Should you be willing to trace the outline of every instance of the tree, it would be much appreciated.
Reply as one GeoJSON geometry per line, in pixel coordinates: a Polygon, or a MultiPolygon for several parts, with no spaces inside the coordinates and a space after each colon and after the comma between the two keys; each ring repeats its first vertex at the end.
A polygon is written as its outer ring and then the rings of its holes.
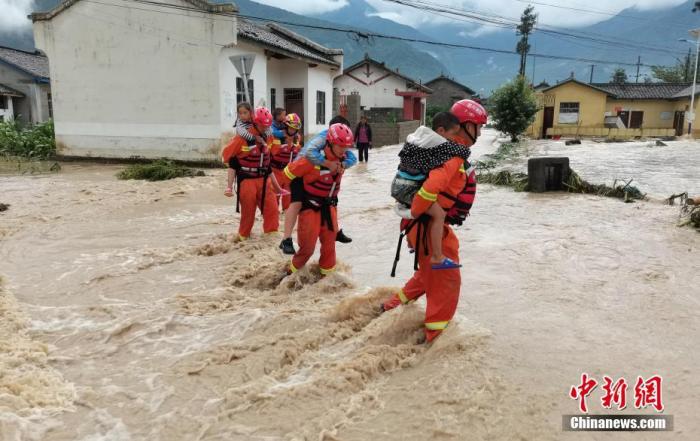
{"type": "Polygon", "coordinates": [[[652,66],[651,68],[653,77],[661,81],[674,83],[687,82],[692,82],[693,74],[693,70],[695,63],[695,57],[688,54],[685,61],[678,60],[678,63],[672,66],[652,66]]]}
{"type": "Polygon", "coordinates": [[[509,135],[513,142],[517,142],[519,135],[523,133],[533,121],[538,110],[538,104],[534,92],[528,83],[525,77],[520,75],[512,81],[497,89],[489,99],[491,115],[495,123],[495,127],[500,131],[509,135]]]}
{"type": "Polygon", "coordinates": [[[533,30],[537,21],[538,15],[534,13],[534,7],[530,4],[524,11],[521,17],[521,23],[517,26],[516,35],[521,36],[521,37],[517,44],[516,49],[517,53],[521,55],[519,75],[525,76],[526,64],[527,56],[531,47],[528,41],[529,40],[529,36],[533,30]]]}
{"type": "Polygon", "coordinates": [[[611,82],[617,84],[623,84],[627,82],[628,81],[628,77],[624,68],[616,68],[611,78],[611,82]]]}

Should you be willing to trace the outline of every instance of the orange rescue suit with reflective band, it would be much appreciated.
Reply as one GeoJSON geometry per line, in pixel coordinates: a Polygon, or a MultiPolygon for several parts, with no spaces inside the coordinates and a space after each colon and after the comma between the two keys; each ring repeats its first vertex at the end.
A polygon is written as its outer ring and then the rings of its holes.
{"type": "MultiPolygon", "coordinates": [[[[237,134],[222,150],[221,158],[224,163],[228,163],[231,158],[237,158],[240,165],[249,169],[269,168],[270,162],[270,146],[273,142],[273,138],[270,134],[266,140],[266,145],[259,144],[255,141],[249,141],[237,134]]],[[[259,133],[255,128],[250,128],[250,133],[258,137],[259,133]]]]}
{"type": "MultiPolygon", "coordinates": [[[[305,158],[290,163],[284,170],[284,181],[289,182],[296,178],[303,178],[306,195],[305,209],[300,213],[297,241],[299,245],[299,249],[292,259],[290,270],[295,271],[302,268],[308,261],[314,253],[317,241],[321,240],[321,249],[319,261],[319,266],[322,274],[327,274],[335,270],[336,260],[335,245],[337,226],[337,213],[335,205],[330,200],[336,198],[340,189],[340,181],[343,173],[333,174],[328,171],[316,166],[305,158]],[[306,205],[315,201],[318,205],[306,205]]],[[[336,158],[327,147],[326,152],[326,158],[336,158]]]]}
{"type": "Polygon", "coordinates": [[[464,159],[456,157],[444,163],[441,167],[431,170],[427,178],[413,200],[411,208],[411,213],[414,218],[418,218],[421,214],[425,213],[432,204],[436,202],[447,211],[454,203],[454,201],[440,193],[445,193],[450,196],[455,197],[464,190],[467,182],[467,174],[464,168],[464,159]]]}
{"type": "Polygon", "coordinates": [[[271,162],[271,166],[275,169],[282,170],[296,158],[301,148],[301,136],[298,134],[288,138],[286,143],[282,144],[279,139],[274,139],[271,150],[272,155],[271,162]]]}

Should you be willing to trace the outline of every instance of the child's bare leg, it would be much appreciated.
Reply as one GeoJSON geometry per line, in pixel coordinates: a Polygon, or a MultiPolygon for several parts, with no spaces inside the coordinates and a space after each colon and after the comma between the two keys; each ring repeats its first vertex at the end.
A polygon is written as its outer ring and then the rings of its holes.
{"type": "Polygon", "coordinates": [[[230,198],[233,194],[232,189],[235,176],[235,172],[232,168],[228,168],[227,171],[227,186],[226,190],[224,194],[230,198]]]}
{"type": "Polygon", "coordinates": [[[431,263],[442,263],[445,258],[442,251],[442,239],[443,229],[446,213],[437,203],[433,203],[426,213],[431,217],[432,221],[429,233],[429,238],[432,251],[431,258],[431,263]]]}
{"type": "Polygon", "coordinates": [[[301,202],[291,202],[288,209],[286,210],[285,215],[284,235],[283,238],[291,238],[294,227],[296,223],[297,218],[301,208],[301,202]]]}

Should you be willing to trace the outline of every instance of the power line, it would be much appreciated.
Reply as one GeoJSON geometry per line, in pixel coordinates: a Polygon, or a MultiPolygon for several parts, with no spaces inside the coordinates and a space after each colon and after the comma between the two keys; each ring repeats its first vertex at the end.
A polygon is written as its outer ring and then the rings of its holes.
{"type": "MultiPolygon", "coordinates": [[[[515,29],[519,23],[519,21],[496,15],[489,15],[479,11],[474,11],[462,9],[442,4],[420,0],[384,0],[384,1],[433,13],[445,17],[445,14],[449,14],[453,20],[464,21],[472,23],[478,23],[485,26],[491,26],[515,29]]],[[[646,44],[642,45],[638,42],[617,37],[613,40],[603,39],[600,34],[589,34],[564,28],[558,28],[544,25],[534,27],[539,32],[597,42],[610,46],[610,45],[643,51],[650,51],[664,53],[675,52],[680,53],[675,49],[667,47],[650,46],[646,44]]]]}
{"type": "MultiPolygon", "coordinates": [[[[602,11],[583,8],[559,5],[555,4],[529,0],[515,0],[522,3],[533,4],[561,9],[594,14],[616,17],[625,18],[654,23],[656,21],[647,18],[624,14],[617,13],[610,11],[602,11]]],[[[671,22],[668,23],[680,26],[687,26],[687,23],[671,22]]]]}
{"type": "MultiPolygon", "coordinates": [[[[350,28],[345,29],[325,26],[296,23],[284,20],[278,20],[237,13],[219,12],[209,12],[193,7],[156,2],[148,0],[122,0],[126,2],[133,2],[163,8],[203,14],[210,14],[234,18],[239,18],[265,22],[269,22],[297,27],[351,34],[363,39],[377,38],[438,46],[450,48],[467,49],[478,51],[510,55],[518,55],[517,51],[483,47],[471,45],[435,41],[395,36],[363,31],[350,28]]],[[[637,66],[639,63],[604,60],[548,54],[529,53],[529,55],[545,59],[572,61],[590,64],[605,64],[623,66],[637,66]]],[[[114,7],[142,10],[151,12],[171,14],[187,17],[192,17],[189,15],[155,9],[145,9],[132,6],[104,3],[94,0],[83,0],[89,2],[114,7]]],[[[652,67],[651,65],[639,64],[644,67],[652,67]]]]}

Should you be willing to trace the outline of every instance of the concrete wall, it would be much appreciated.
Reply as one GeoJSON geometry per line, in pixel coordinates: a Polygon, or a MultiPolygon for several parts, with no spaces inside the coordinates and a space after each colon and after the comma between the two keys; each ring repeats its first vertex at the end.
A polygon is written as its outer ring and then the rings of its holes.
{"type": "Polygon", "coordinates": [[[433,93],[427,97],[427,105],[439,107],[447,111],[457,101],[464,99],[471,99],[472,96],[451,82],[443,79],[439,79],[426,86],[432,89],[433,93]]]}
{"type": "Polygon", "coordinates": [[[24,124],[45,122],[49,119],[48,104],[48,94],[51,88],[47,85],[35,83],[31,76],[17,69],[0,61],[0,82],[24,94],[24,98],[15,98],[14,117],[24,124]]]}
{"type": "Polygon", "coordinates": [[[408,135],[416,130],[419,126],[419,121],[405,121],[407,122],[393,123],[371,123],[373,139],[373,145],[377,147],[399,144],[403,143],[408,135]]]}
{"type": "MultiPolygon", "coordinates": [[[[236,42],[235,23],[231,18],[196,12],[181,11],[177,14],[166,14],[138,9],[125,9],[119,0],[108,0],[100,3],[78,2],[51,20],[34,22],[34,34],[37,47],[47,54],[50,64],[57,145],[60,154],[67,155],[109,157],[169,157],[188,160],[213,159],[218,155],[224,114],[219,89],[222,45],[236,42]]],[[[182,6],[191,7],[189,3],[174,1],[182,6]]]]}
{"type": "Polygon", "coordinates": [[[403,98],[394,94],[396,89],[404,91],[408,89],[406,81],[394,75],[382,79],[380,78],[391,72],[373,65],[370,68],[370,76],[367,78],[365,66],[361,66],[349,73],[370,85],[363,84],[347,75],[342,75],[335,79],[334,83],[334,87],[339,89],[341,95],[349,95],[353,92],[361,94],[362,104],[365,110],[377,107],[403,108],[403,98]],[[373,81],[379,81],[373,84],[373,81]]]}

